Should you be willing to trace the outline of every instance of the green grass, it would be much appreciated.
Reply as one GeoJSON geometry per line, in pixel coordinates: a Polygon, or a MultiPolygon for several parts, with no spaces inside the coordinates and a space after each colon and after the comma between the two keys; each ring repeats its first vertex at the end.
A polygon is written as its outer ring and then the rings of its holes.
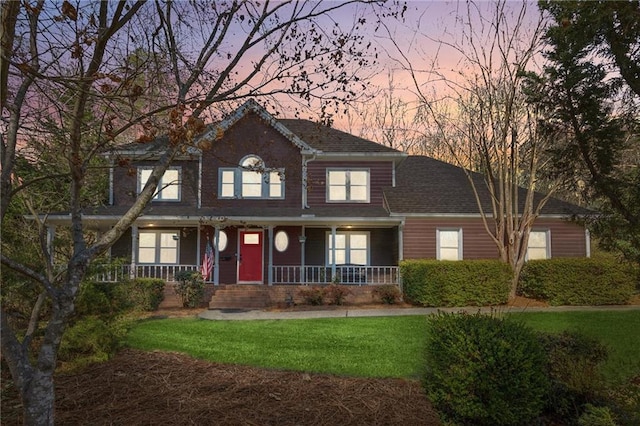
{"type": "Polygon", "coordinates": [[[412,377],[416,375],[416,361],[420,359],[425,339],[425,317],[394,317],[286,320],[250,321],[214,321],[191,319],[150,320],[139,323],[128,335],[127,344],[132,347],[145,350],[159,350],[183,352],[195,357],[223,363],[241,364],[272,368],[365,377],[412,377]]]}
{"type": "Polygon", "coordinates": [[[614,383],[620,382],[640,374],[640,311],[604,311],[590,312],[586,311],[547,313],[520,313],[512,316],[537,330],[550,332],[577,331],[597,339],[608,348],[609,355],[608,360],[602,365],[602,372],[607,380],[614,383]]]}
{"type": "MultiPolygon", "coordinates": [[[[167,319],[142,321],[133,328],[127,338],[127,345],[139,349],[183,352],[195,357],[222,363],[240,364],[271,368],[335,374],[351,376],[415,378],[419,376],[427,326],[424,316],[406,316],[401,317],[345,318],[294,320],[244,321],[213,321],[193,319],[167,319]]],[[[556,332],[564,330],[576,330],[597,338],[609,348],[610,356],[603,369],[606,379],[616,383],[640,373],[640,311],[608,312],[519,313],[510,315],[537,330],[556,332]]]]}

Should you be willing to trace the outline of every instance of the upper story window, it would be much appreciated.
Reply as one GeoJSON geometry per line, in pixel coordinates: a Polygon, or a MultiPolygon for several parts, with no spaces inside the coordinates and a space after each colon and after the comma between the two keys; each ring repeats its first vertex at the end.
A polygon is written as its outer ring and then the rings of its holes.
{"type": "Polygon", "coordinates": [[[265,164],[262,159],[254,155],[249,155],[241,161],[239,167],[233,168],[219,168],[219,198],[244,198],[267,199],[279,199],[284,198],[284,169],[280,169],[268,168],[265,164]]]}
{"type": "Polygon", "coordinates": [[[327,202],[355,202],[368,203],[370,191],[369,174],[369,169],[327,169],[327,202]]]}
{"type": "Polygon", "coordinates": [[[529,235],[527,251],[527,260],[543,259],[547,259],[551,257],[549,240],[550,241],[549,230],[538,230],[534,231],[532,230],[529,235]]]}
{"type": "MultiPolygon", "coordinates": [[[[180,201],[181,197],[180,179],[181,177],[181,168],[177,167],[173,167],[167,169],[159,182],[153,200],[156,201],[180,201]]],[[[138,193],[140,193],[146,184],[153,170],[153,167],[140,167],[138,170],[138,193]]]]}
{"type": "Polygon", "coordinates": [[[462,235],[462,229],[437,229],[437,260],[462,260],[463,256],[462,235]]]}

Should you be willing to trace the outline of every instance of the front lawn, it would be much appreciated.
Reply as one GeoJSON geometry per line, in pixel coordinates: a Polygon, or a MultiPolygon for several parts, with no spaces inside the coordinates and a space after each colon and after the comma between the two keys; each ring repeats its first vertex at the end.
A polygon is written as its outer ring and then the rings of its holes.
{"type": "MultiPolygon", "coordinates": [[[[239,364],[270,368],[335,374],[351,376],[418,378],[427,328],[425,316],[406,316],[402,317],[342,318],[294,320],[238,321],[213,321],[194,319],[167,319],[142,321],[133,328],[127,337],[127,345],[139,349],[183,352],[198,358],[222,363],[239,364]]],[[[610,382],[617,382],[640,374],[640,311],[599,311],[595,312],[529,313],[510,315],[538,330],[552,331],[577,330],[600,339],[610,350],[610,356],[602,371],[610,382]]]]}
{"type": "Polygon", "coordinates": [[[281,369],[365,377],[415,377],[424,344],[426,320],[420,316],[395,317],[242,321],[214,321],[194,319],[173,319],[149,320],[139,323],[128,335],[127,344],[136,349],[184,352],[195,357],[217,362],[281,369]]]}

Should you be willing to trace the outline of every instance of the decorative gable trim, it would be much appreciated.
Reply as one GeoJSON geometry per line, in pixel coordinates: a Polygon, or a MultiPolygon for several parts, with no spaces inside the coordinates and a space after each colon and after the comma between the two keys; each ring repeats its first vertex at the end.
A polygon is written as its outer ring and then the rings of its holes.
{"type": "Polygon", "coordinates": [[[250,99],[224,119],[217,123],[210,125],[206,131],[198,137],[198,141],[203,140],[214,139],[225,132],[242,118],[251,112],[255,113],[263,120],[286,138],[302,151],[303,154],[312,154],[320,152],[310,146],[280,123],[276,118],[269,113],[253,99],[250,99]]]}

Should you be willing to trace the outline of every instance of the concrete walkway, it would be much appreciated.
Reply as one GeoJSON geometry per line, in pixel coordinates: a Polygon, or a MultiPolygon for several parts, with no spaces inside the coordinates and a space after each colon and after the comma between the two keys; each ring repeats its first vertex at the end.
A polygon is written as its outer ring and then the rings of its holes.
{"type": "Polygon", "coordinates": [[[382,307],[378,309],[339,308],[331,309],[300,311],[276,311],[254,310],[207,310],[199,314],[199,318],[210,320],[275,320],[321,318],[362,317],[392,316],[425,315],[441,312],[462,312],[475,313],[479,312],[488,313],[492,312],[507,313],[532,312],[557,312],[580,311],[619,311],[640,310],[640,305],[621,305],[619,306],[566,306],[544,307],[508,307],[504,306],[492,307],[431,308],[394,308],[382,307]]]}

